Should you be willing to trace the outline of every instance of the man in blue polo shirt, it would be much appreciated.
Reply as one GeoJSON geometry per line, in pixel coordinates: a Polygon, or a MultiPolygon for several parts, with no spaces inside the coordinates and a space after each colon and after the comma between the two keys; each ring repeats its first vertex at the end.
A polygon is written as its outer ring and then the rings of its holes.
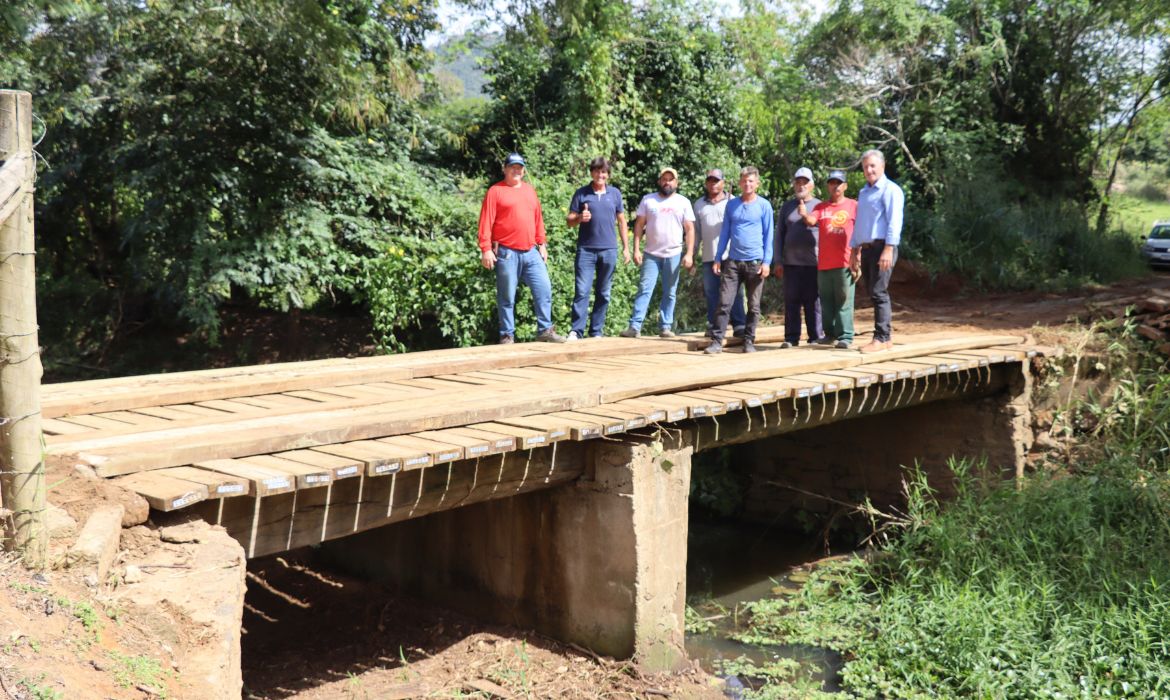
{"type": "Polygon", "coordinates": [[[850,266],[856,269],[859,263],[874,306],[875,331],[871,342],[859,350],[864,353],[881,352],[892,348],[892,305],[888,288],[894,266],[897,260],[903,221],[904,195],[902,188],[884,176],[885,162],[884,156],[879,150],[868,150],[862,156],[861,165],[867,184],[858,194],[855,225],[850,244],[852,249],[850,266]]]}
{"type": "Polygon", "coordinates": [[[728,203],[712,270],[720,277],[721,304],[712,333],[712,341],[704,352],[712,355],[722,351],[722,343],[732,303],[742,283],[747,293],[747,311],[743,339],[743,352],[751,353],[756,351],[754,343],[764,280],[769,276],[772,259],[774,220],[774,211],[769,201],[757,194],[759,175],[757,168],[749,166],[741,170],[739,183],[741,194],[728,203]],[[723,260],[724,251],[729,251],[727,260],[723,260]]]}
{"type": "Polygon", "coordinates": [[[611,166],[605,158],[599,157],[590,162],[591,183],[577,190],[571,199],[567,221],[569,227],[579,227],[575,265],[575,294],[571,311],[571,330],[566,340],[575,341],[585,337],[590,288],[594,289],[595,297],[592,312],[589,316],[589,337],[600,337],[603,332],[610,296],[613,276],[617,263],[616,235],[620,235],[623,260],[629,264],[628,233],[621,192],[617,188],[607,185],[611,166]]]}

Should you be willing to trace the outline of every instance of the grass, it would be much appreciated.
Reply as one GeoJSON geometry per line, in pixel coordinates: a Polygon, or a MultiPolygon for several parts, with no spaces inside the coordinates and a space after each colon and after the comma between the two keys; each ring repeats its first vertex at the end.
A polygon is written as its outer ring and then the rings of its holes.
{"type": "Polygon", "coordinates": [[[114,662],[113,674],[116,682],[121,688],[130,688],[139,686],[150,688],[155,696],[165,700],[167,696],[167,689],[166,680],[173,675],[171,671],[163,668],[159,661],[144,655],[129,655],[116,651],[110,651],[110,657],[114,662]]]}
{"type": "Polygon", "coordinates": [[[1091,457],[1064,474],[1035,474],[1017,485],[988,486],[972,479],[970,465],[954,464],[961,488],[958,498],[944,507],[921,479],[911,474],[910,502],[900,535],[873,558],[848,560],[816,570],[799,596],[760,601],[750,606],[751,623],[742,641],[769,644],[812,644],[837,650],[848,660],[842,670],[844,697],[935,698],[1131,698],[1170,697],[1170,557],[1170,438],[1165,427],[1170,413],[1170,375],[1152,369],[1123,382],[1111,402],[1075,407],[1068,412],[1068,424],[1092,425],[1082,435],[1091,457]]]}
{"type": "Polygon", "coordinates": [[[1158,202],[1130,195],[1120,194],[1113,198],[1114,215],[1113,220],[1119,228],[1138,237],[1146,235],[1150,232],[1154,221],[1161,220],[1170,220],[1170,201],[1164,201],[1158,202]]]}

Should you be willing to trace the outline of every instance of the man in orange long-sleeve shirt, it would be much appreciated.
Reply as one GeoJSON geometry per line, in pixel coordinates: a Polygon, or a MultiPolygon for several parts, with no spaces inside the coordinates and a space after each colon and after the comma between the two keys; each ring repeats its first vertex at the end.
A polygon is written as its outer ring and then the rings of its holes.
{"type": "Polygon", "coordinates": [[[546,265],[547,255],[545,232],[540,203],[533,186],[523,181],[526,163],[518,153],[511,153],[503,165],[504,179],[490,187],[482,204],[478,230],[478,239],[483,267],[496,272],[497,299],[499,323],[499,343],[504,344],[514,343],[514,305],[518,285],[522,282],[531,290],[537,323],[537,340],[544,342],[564,342],[564,338],[556,333],[551,320],[551,286],[546,265]]]}

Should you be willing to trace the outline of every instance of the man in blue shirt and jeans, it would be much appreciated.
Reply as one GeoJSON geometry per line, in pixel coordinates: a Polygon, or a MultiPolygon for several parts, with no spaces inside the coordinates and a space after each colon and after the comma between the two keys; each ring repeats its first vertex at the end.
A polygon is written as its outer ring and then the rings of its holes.
{"type": "Polygon", "coordinates": [[[591,286],[595,294],[593,309],[589,317],[589,337],[600,337],[603,333],[617,258],[615,227],[621,241],[623,258],[626,263],[630,262],[627,225],[621,192],[615,187],[607,185],[611,166],[605,158],[599,157],[590,162],[591,183],[577,190],[571,199],[567,221],[568,227],[579,227],[575,264],[575,294],[571,310],[571,330],[566,340],[575,341],[585,337],[586,316],[591,286]]]}
{"type": "Polygon", "coordinates": [[[713,272],[720,276],[720,307],[712,333],[712,341],[704,352],[714,354],[722,351],[722,344],[732,302],[742,285],[746,288],[748,304],[743,339],[743,353],[756,352],[754,343],[764,280],[769,276],[772,257],[774,211],[769,201],[758,195],[759,173],[757,168],[749,166],[741,169],[739,184],[741,195],[728,203],[713,266],[713,272]],[[729,251],[727,260],[723,260],[725,251],[729,251]]]}
{"type": "Polygon", "coordinates": [[[874,306],[875,331],[872,341],[859,349],[863,353],[881,352],[892,348],[892,307],[888,287],[897,258],[903,224],[904,194],[901,188],[884,176],[885,162],[884,156],[879,150],[868,150],[862,156],[861,165],[867,184],[860,191],[857,198],[857,214],[851,243],[851,267],[856,268],[859,263],[874,306]]]}

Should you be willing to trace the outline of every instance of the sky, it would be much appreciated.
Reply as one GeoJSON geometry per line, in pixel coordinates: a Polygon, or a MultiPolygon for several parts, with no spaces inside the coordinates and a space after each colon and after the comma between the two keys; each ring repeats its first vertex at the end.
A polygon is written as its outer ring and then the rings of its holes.
{"type": "MultiPolygon", "coordinates": [[[[440,31],[436,32],[429,37],[427,45],[432,48],[440,44],[449,37],[457,36],[467,31],[478,17],[464,6],[459,5],[451,0],[439,0],[438,17],[441,27],[440,31]]],[[[716,17],[735,16],[741,13],[740,5],[738,0],[712,0],[711,5],[711,16],[716,17]]],[[[816,9],[817,16],[828,8],[830,0],[807,0],[806,4],[816,9]]]]}

